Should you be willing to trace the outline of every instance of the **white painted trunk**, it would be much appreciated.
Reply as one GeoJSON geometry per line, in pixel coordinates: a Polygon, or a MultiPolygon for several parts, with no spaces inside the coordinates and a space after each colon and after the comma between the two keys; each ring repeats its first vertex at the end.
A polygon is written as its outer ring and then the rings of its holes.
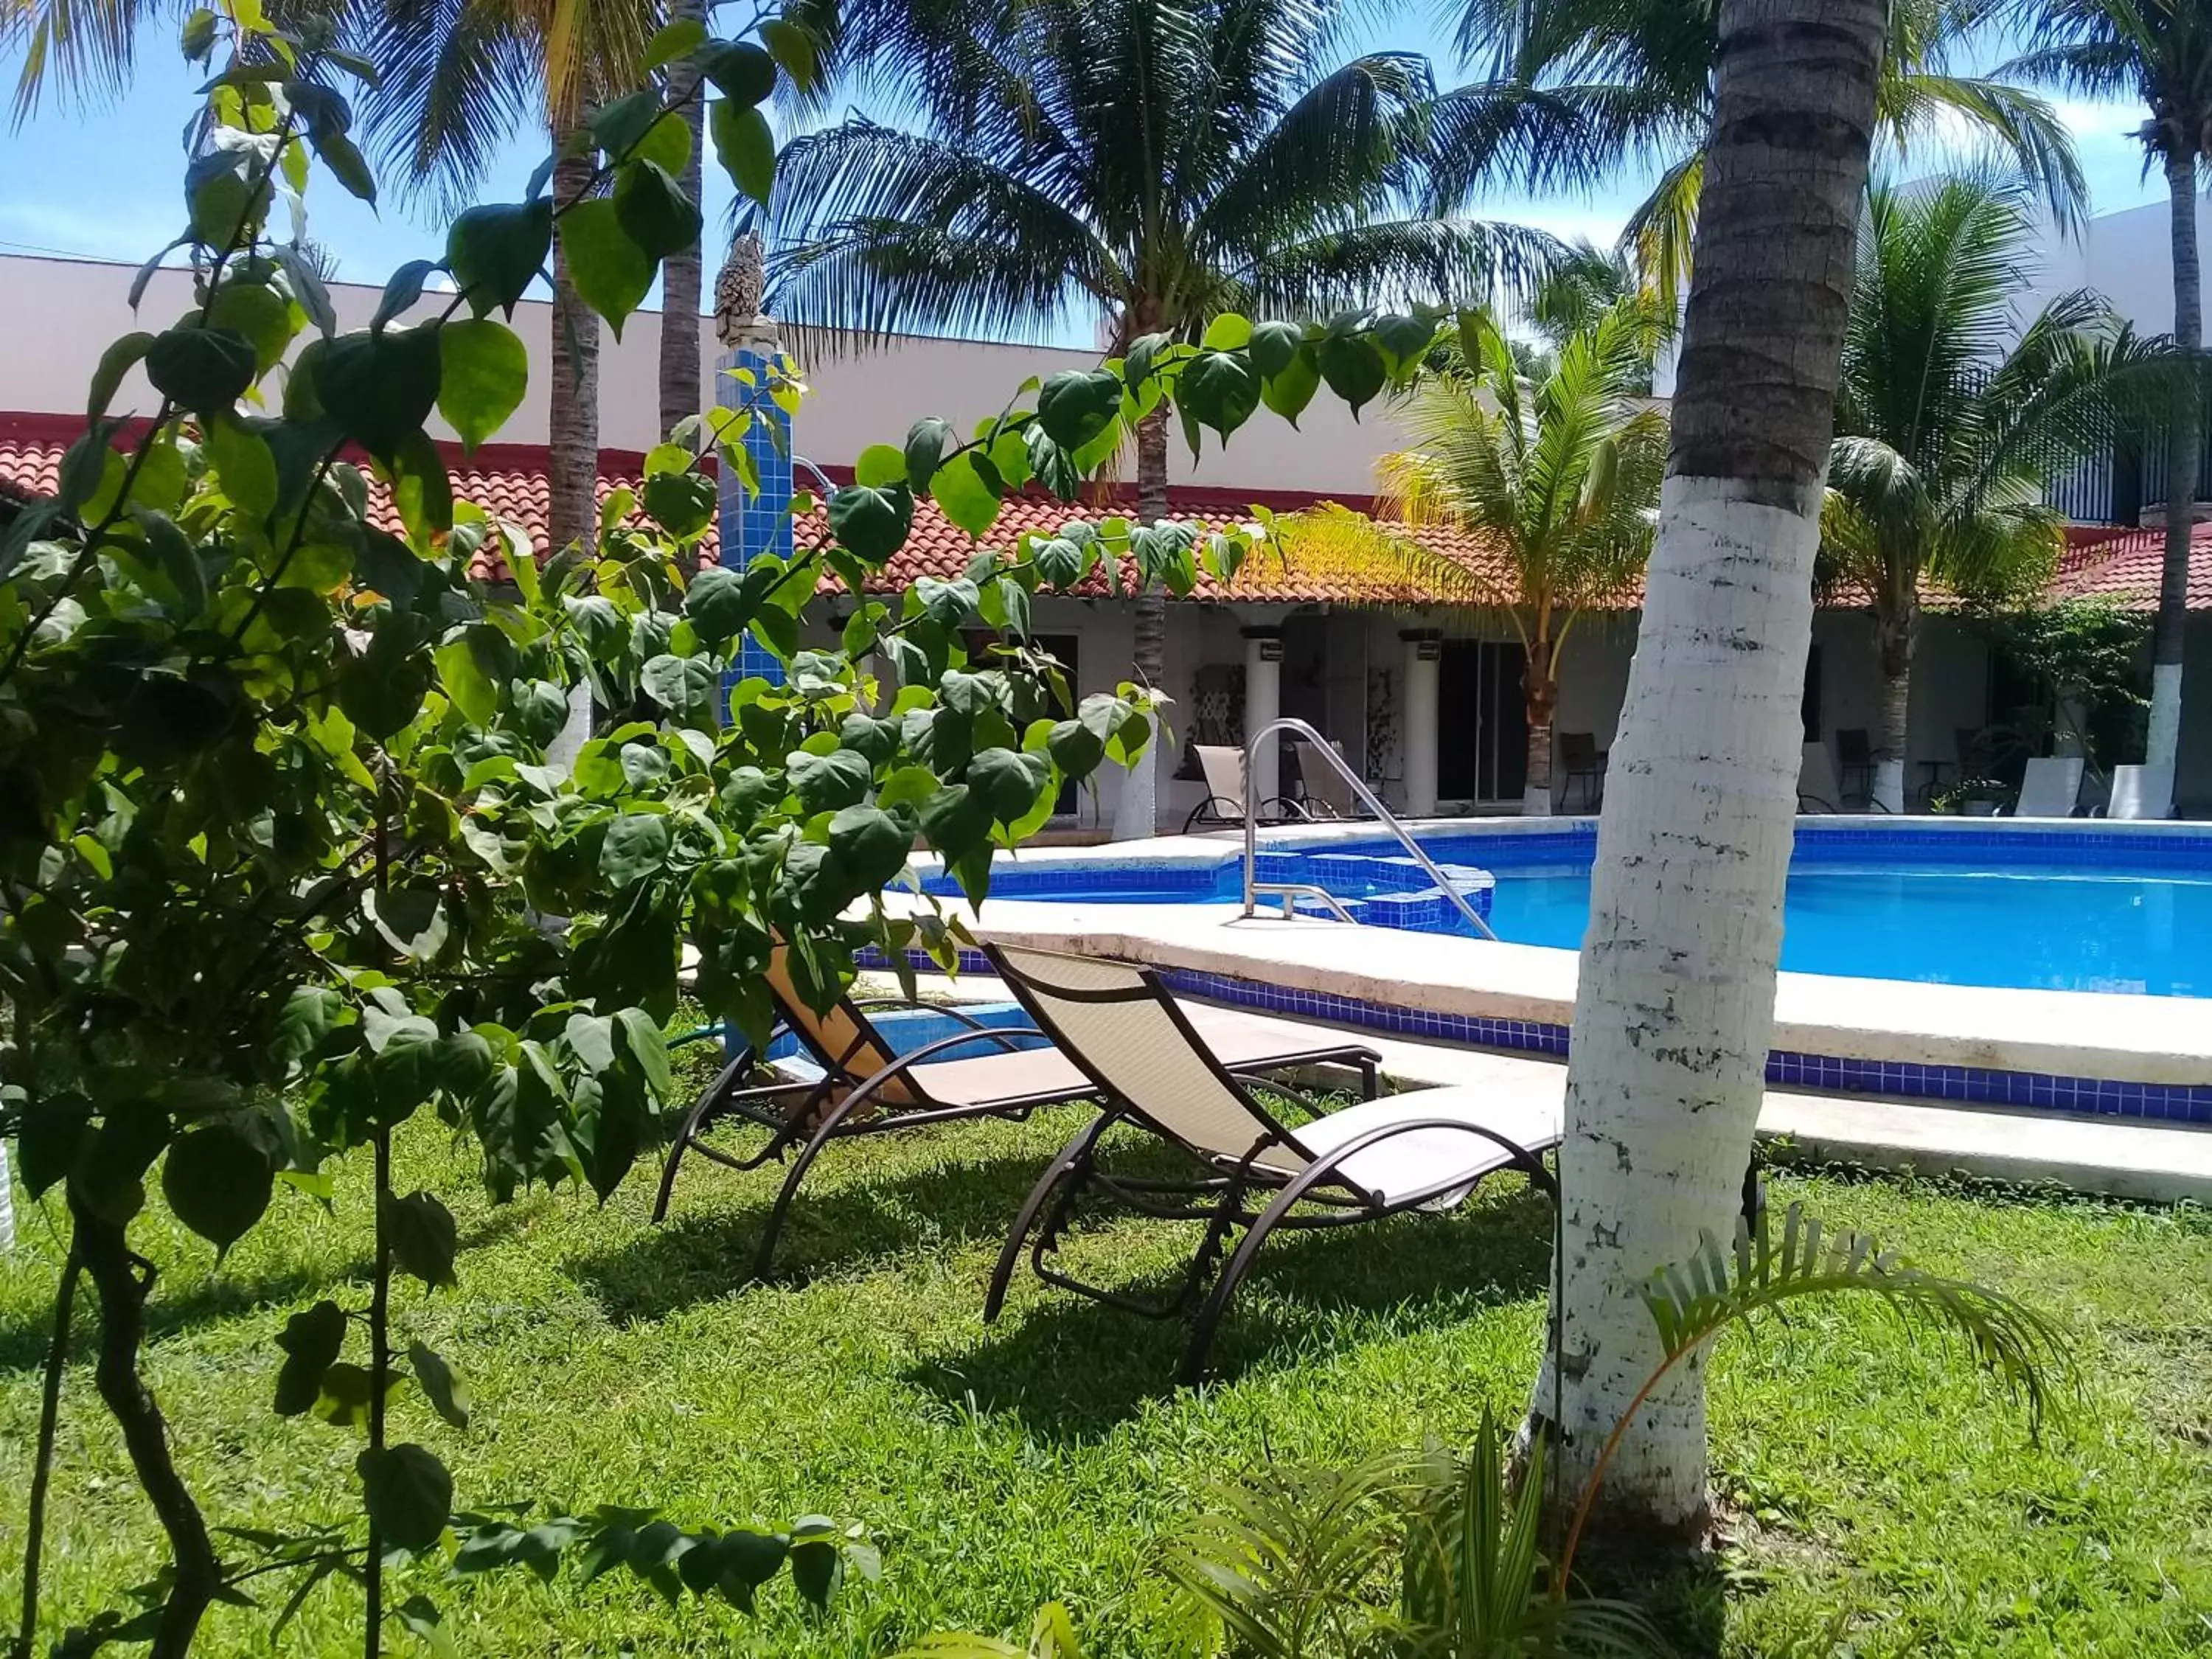
{"type": "Polygon", "coordinates": [[[2154,665],[2145,760],[2149,767],[2167,769],[2170,776],[2178,757],[2184,673],[2182,662],[2160,662],[2154,665]]]}
{"type": "Polygon", "coordinates": [[[1559,1465],[1568,1492],[1584,1483],[1615,1430],[1621,1435],[1597,1510],[1603,1531],[1696,1538],[1707,1519],[1704,1374],[1686,1361],[1635,1419],[1626,1410],[1662,1356],[1638,1291],[1650,1274],[1732,1229],[1762,1094],[1801,763],[1802,684],[1810,645],[1814,556],[1886,21],[1881,0],[1721,0],[1713,119],[1674,410],[1670,466],[1626,703],[1610,758],[1575,1010],[1561,1160],[1561,1275],[1554,1293],[1560,1374],[1540,1379],[1533,1411],[1563,1419],[1559,1465]]]}
{"type": "Polygon", "coordinates": [[[1160,744],[1157,738],[1145,748],[1136,764],[1123,774],[1113,820],[1111,838],[1116,842],[1147,838],[1156,834],[1158,765],[1160,744]]]}
{"type": "MultiPolygon", "coordinates": [[[[1662,526],[1602,813],[1577,1006],[1560,1176],[1565,1195],[1565,1478],[1571,1492],[1662,1354],[1637,1289],[1656,1267],[1688,1257],[1707,1229],[1725,1240],[1733,1221],[1762,1092],[1796,802],[1817,520],[1741,496],[1729,480],[1674,477],[1665,485],[1662,526]]],[[[1694,1525],[1705,1507],[1704,1379],[1693,1364],[1647,1405],[1607,1474],[1607,1496],[1666,1527],[1694,1525]]],[[[1535,1396],[1540,1414],[1553,1405],[1548,1376],[1535,1396]]]]}
{"type": "MultiPolygon", "coordinates": [[[[2153,694],[2145,759],[2152,768],[2173,768],[2179,753],[2189,576],[2202,441],[2201,407],[2194,398],[2181,397],[2168,423],[2167,511],[2159,604],[2153,632],[2153,694]]],[[[2202,281],[2197,233],[2197,150],[2192,147],[2169,153],[2165,162],[2169,190],[2175,344],[2193,356],[2202,346],[2202,281]]],[[[2193,143],[2202,124],[2188,119],[2189,112],[2174,112],[2193,143]]]]}
{"type": "MultiPolygon", "coordinates": [[[[1550,720],[1531,720],[1528,723],[1525,785],[1521,814],[1525,817],[1548,817],[1553,815],[1553,725],[1550,720]]],[[[1555,693],[1547,694],[1545,708],[1553,707],[1555,693]]]]}
{"type": "Polygon", "coordinates": [[[1905,761],[1900,756],[1877,759],[1873,771],[1871,797],[1875,806],[1893,814],[1905,811],[1905,761]]]}

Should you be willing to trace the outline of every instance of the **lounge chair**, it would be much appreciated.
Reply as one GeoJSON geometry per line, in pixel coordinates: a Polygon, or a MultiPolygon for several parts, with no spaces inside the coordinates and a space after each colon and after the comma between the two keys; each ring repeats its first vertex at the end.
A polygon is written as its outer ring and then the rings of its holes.
{"type": "Polygon", "coordinates": [[[2081,757],[2034,757],[2027,760],[2022,784],[2011,815],[2016,817],[2069,818],[2075,811],[2085,769],[2085,760],[2081,757]]]}
{"type": "MultiPolygon", "coordinates": [[[[1841,811],[1842,796],[1826,744],[1813,740],[1802,745],[1798,795],[1798,811],[1808,814],[1835,814],[1841,811]]],[[[1877,799],[1867,802],[1869,810],[1887,811],[1877,799]]]]}
{"type": "Polygon", "coordinates": [[[1486,1174],[1516,1167],[1557,1200],[1557,1183],[1540,1156],[1561,1140],[1559,1107],[1505,1109],[1476,1088],[1443,1088],[1366,1101],[1291,1127],[1277,1119],[1232,1073],[1192,1009],[1172,1000],[1152,971],[1122,963],[995,945],[985,946],[1002,979],[1036,1022],[1092,1080],[1106,1108],[1065,1147],[1028,1195],[1003,1248],[987,1295],[986,1322],[998,1318],[1026,1243],[1040,1279],[1117,1308],[1157,1318],[1194,1316],[1178,1380],[1196,1383],[1220,1319],[1267,1237],[1278,1227],[1344,1224],[1458,1205],[1486,1174]],[[1206,1231],[1174,1298],[1154,1304],[1073,1279],[1048,1261],[1080,1196],[1093,1189],[1150,1217],[1206,1222],[1206,1231]],[[1139,1127],[1188,1155],[1199,1168],[1185,1181],[1115,1177],[1098,1165],[1099,1137],[1116,1123],[1139,1127]],[[1206,1280],[1239,1229],[1243,1234],[1208,1292],[1206,1280]]]}
{"type": "MultiPolygon", "coordinates": [[[[1185,819],[1184,834],[1202,828],[1241,827],[1244,822],[1249,795],[1244,750],[1234,746],[1193,745],[1209,795],[1185,819]]],[[[1278,794],[1258,803],[1258,823],[1304,820],[1308,815],[1298,803],[1278,794]]]]}
{"type": "Polygon", "coordinates": [[[2155,767],[2144,764],[2122,764],[2113,768],[2109,798],[2102,815],[2114,820],[2160,820],[2172,817],[2173,768],[2171,763],[2155,767]]]}
{"type": "MultiPolygon", "coordinates": [[[[984,1116],[1020,1121],[1039,1108],[1097,1096],[1097,1080],[1063,1053],[1035,1044],[1045,1035],[1032,1027],[989,1027],[952,1006],[917,1003],[903,998],[844,999],[826,1015],[816,1015],[795,992],[779,951],[766,977],[778,1012],[778,1029],[794,1036],[822,1071],[817,1080],[775,1075],[757,1083],[764,1067],[750,1049],[732,1058],[687,1113],[667,1156],[652,1218],[658,1224],[669,1212],[678,1164],[688,1150],[733,1170],[748,1170],[797,1151],[757,1249],[754,1273],[765,1277],[792,1202],[809,1169],[831,1141],[984,1116]],[[964,1029],[903,1054],[876,1028],[870,1013],[896,1007],[921,1008],[952,1018],[964,1029]],[[742,1158],[702,1139],[718,1119],[740,1115],[769,1132],[765,1146],[742,1158]],[[952,1057],[984,1043],[998,1051],[952,1057]]],[[[1380,1056],[1364,1045],[1317,1038],[1310,1029],[1240,1011],[1199,1006],[1188,1016],[1235,1073],[1261,1074],[1309,1066],[1342,1065],[1360,1072],[1366,1098],[1377,1093],[1380,1056]]]]}
{"type": "MultiPolygon", "coordinates": [[[[1310,739],[1295,738],[1292,745],[1297,759],[1301,793],[1299,804],[1308,816],[1317,819],[1349,820],[1367,817],[1367,811],[1339,768],[1310,739]]],[[[1340,746],[1331,744],[1332,751],[1341,759],[1340,746]]]]}
{"type": "Polygon", "coordinates": [[[1582,810],[1592,811],[1601,807],[1607,752],[1597,748],[1594,734],[1588,732],[1562,732],[1559,739],[1560,763],[1564,776],[1559,810],[1567,811],[1568,801],[1578,782],[1582,787],[1582,810]]]}
{"type": "Polygon", "coordinates": [[[1798,795],[1798,811],[1802,813],[1832,814],[1838,811],[1839,793],[1826,745],[1820,741],[1808,741],[1802,745],[1798,795]]]}
{"type": "Polygon", "coordinates": [[[1867,728],[1840,728],[1836,732],[1837,756],[1840,776],[1839,798],[1846,802],[1854,798],[1868,803],[1873,800],[1876,762],[1867,728]]]}

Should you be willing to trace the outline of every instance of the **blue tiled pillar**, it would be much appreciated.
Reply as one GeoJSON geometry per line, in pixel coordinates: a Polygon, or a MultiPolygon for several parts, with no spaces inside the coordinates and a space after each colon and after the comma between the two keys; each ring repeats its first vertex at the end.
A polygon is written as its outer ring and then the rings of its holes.
{"type": "MultiPolygon", "coordinates": [[[[787,560],[793,551],[793,529],[787,512],[793,489],[790,447],[790,419],[769,395],[782,354],[771,338],[740,344],[718,358],[714,394],[719,406],[748,410],[753,418],[741,444],[758,472],[759,494],[748,495],[740,479],[726,468],[720,480],[720,526],[721,563],[739,571],[763,551],[787,560]],[[751,385],[727,370],[750,371],[751,385]]],[[[784,665],[748,634],[743,640],[733,679],[758,676],[781,684],[785,679],[784,665]]]]}

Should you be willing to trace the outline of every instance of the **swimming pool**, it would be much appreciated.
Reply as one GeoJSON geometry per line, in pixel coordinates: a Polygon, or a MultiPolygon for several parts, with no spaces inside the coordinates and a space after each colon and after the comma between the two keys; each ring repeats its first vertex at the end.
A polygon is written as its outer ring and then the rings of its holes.
{"type": "MultiPolygon", "coordinates": [[[[1922,821],[1879,826],[1855,820],[1801,824],[1787,893],[1782,967],[1791,971],[1987,987],[2114,992],[2156,996],[2212,997],[2212,834],[2084,824],[1976,828],[1922,821]]],[[[1587,922],[1595,826],[1581,823],[1550,828],[1427,830],[1422,846],[1439,864],[1493,879],[1470,892],[1502,940],[1571,949],[1579,946],[1587,922]]],[[[1313,883],[1350,902],[1362,921],[1424,931],[1465,932],[1465,924],[1394,843],[1380,838],[1316,842],[1271,836],[1260,858],[1261,880],[1313,883]]],[[[1121,864],[1031,854],[1000,863],[992,879],[995,896],[1127,903],[1235,902],[1242,892],[1240,857],[1207,848],[1170,863],[1121,864]]]]}

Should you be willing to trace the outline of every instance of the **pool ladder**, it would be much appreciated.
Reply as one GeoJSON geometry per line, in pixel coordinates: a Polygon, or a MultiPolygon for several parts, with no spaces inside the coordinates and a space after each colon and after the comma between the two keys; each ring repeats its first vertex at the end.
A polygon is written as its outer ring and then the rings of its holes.
{"type": "Polygon", "coordinates": [[[1243,915],[1254,917],[1257,896],[1279,896],[1285,920],[1295,916],[1295,900],[1303,896],[1318,900],[1340,921],[1356,923],[1357,919],[1327,889],[1306,883],[1262,883],[1255,881],[1256,824],[1251,798],[1255,764],[1261,743],[1286,730],[1310,740],[1310,748],[1326,759],[1346,781],[1364,806],[1412,856],[1421,869],[1450,901],[1480,938],[1496,942],[1497,935],[1455,884],[1451,883],[1399,820],[1382,804],[1329,741],[1308,722],[1286,716],[1273,720],[1248,738],[1244,752],[1243,873],[1243,915]]]}

